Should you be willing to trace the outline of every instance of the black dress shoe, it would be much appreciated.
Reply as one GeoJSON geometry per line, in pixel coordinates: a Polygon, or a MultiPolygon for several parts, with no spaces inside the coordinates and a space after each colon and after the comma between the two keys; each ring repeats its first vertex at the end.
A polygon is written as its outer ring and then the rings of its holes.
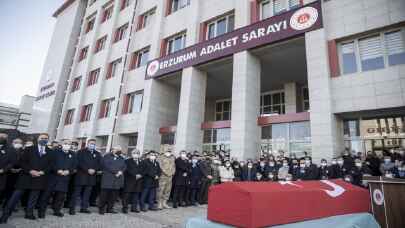
{"type": "Polygon", "coordinates": [[[91,214],[91,211],[87,209],[81,209],[80,212],[81,213],[91,214]]]}
{"type": "Polygon", "coordinates": [[[100,207],[98,212],[100,215],[104,215],[105,214],[105,210],[101,208],[100,207]]]}
{"type": "Polygon", "coordinates": [[[70,216],[71,215],[75,215],[76,213],[76,212],[74,208],[70,208],[69,211],[70,216]]]}
{"type": "Polygon", "coordinates": [[[133,208],[132,207],[131,212],[137,213],[140,213],[140,210],[137,208],[133,208]]]}
{"type": "Polygon", "coordinates": [[[36,217],[32,214],[28,215],[24,215],[26,216],[23,218],[30,220],[36,220],[36,217]]]}
{"type": "Polygon", "coordinates": [[[153,207],[148,210],[152,211],[158,211],[159,209],[155,207],[153,207]]]}
{"type": "Polygon", "coordinates": [[[122,208],[122,213],[127,214],[128,214],[128,208],[122,208]]]}
{"type": "Polygon", "coordinates": [[[107,213],[112,214],[116,214],[119,212],[114,211],[116,210],[111,209],[106,211],[108,212],[107,213]]]}
{"type": "Polygon", "coordinates": [[[65,215],[59,211],[55,212],[54,211],[53,215],[58,217],[62,217],[65,215]]]}
{"type": "Polygon", "coordinates": [[[143,212],[147,212],[149,210],[145,208],[142,209],[143,212]]]}
{"type": "Polygon", "coordinates": [[[45,219],[45,212],[39,211],[38,214],[38,218],[41,219],[45,219]]]}
{"type": "Polygon", "coordinates": [[[0,224],[6,224],[8,220],[9,216],[10,215],[4,214],[3,215],[0,219],[0,224]]]}

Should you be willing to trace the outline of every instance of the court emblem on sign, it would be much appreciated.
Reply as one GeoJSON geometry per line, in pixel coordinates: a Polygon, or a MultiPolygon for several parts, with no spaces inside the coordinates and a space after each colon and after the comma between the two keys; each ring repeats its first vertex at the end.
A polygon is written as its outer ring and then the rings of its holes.
{"type": "Polygon", "coordinates": [[[159,61],[156,60],[152,62],[148,65],[147,71],[147,75],[152,76],[156,74],[156,73],[159,69],[159,61]]]}
{"type": "Polygon", "coordinates": [[[375,204],[380,206],[383,205],[384,201],[384,196],[381,190],[379,189],[375,189],[373,192],[373,200],[375,204]]]}
{"type": "Polygon", "coordinates": [[[302,30],[307,29],[314,25],[316,22],[318,18],[318,10],[312,7],[305,7],[295,12],[292,16],[290,20],[290,26],[295,30],[302,30]]]}

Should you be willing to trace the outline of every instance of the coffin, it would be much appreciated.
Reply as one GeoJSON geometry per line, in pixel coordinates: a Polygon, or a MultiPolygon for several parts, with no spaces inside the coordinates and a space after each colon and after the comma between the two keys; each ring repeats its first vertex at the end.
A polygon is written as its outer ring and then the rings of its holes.
{"type": "Polygon", "coordinates": [[[339,215],[368,212],[370,211],[370,201],[368,190],[355,186],[341,180],[322,180],[320,181],[271,182],[241,182],[225,183],[220,185],[212,186],[209,191],[208,214],[208,219],[212,221],[224,224],[247,228],[262,227],[285,224],[339,215]]]}

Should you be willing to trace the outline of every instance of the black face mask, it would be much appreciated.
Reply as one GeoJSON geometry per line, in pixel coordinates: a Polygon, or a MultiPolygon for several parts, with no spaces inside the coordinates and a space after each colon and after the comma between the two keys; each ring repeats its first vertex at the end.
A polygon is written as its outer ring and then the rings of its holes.
{"type": "Polygon", "coordinates": [[[0,138],[0,145],[6,145],[7,143],[7,139],[5,138],[0,138]]]}

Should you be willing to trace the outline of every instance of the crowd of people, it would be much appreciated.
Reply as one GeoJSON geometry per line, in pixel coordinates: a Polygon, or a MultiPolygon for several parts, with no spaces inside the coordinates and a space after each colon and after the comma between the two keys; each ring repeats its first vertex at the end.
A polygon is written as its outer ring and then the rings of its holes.
{"type": "Polygon", "coordinates": [[[405,159],[404,150],[385,151],[377,155],[371,151],[364,155],[346,150],[340,156],[332,159],[329,164],[326,159],[322,159],[319,166],[313,163],[311,157],[306,154],[299,158],[292,154],[287,157],[282,150],[275,153],[263,153],[259,159],[242,161],[232,158],[228,151],[219,151],[214,153],[181,151],[177,159],[170,150],[161,154],[154,151],[141,152],[136,149],[125,154],[120,146],[115,146],[104,155],[97,150],[95,139],[88,139],[85,148],[79,149],[79,142],[67,140],[49,142],[49,135],[45,133],[39,135],[36,141],[15,139],[10,143],[6,134],[0,132],[0,191],[3,202],[3,210],[0,223],[6,223],[19,204],[25,211],[25,219],[35,220],[34,210],[37,210],[38,218],[45,219],[47,207],[51,206],[54,216],[63,217],[62,208],[67,207],[70,215],[75,215],[78,207],[80,213],[91,213],[88,207],[97,206],[99,214],[110,213],[115,214],[114,205],[121,201],[123,213],[133,212],[138,213],[148,211],[200,205],[208,203],[208,188],[212,185],[235,181],[286,181],[332,179],[340,178],[355,185],[366,187],[362,176],[371,175],[405,179],[405,159]]]}

